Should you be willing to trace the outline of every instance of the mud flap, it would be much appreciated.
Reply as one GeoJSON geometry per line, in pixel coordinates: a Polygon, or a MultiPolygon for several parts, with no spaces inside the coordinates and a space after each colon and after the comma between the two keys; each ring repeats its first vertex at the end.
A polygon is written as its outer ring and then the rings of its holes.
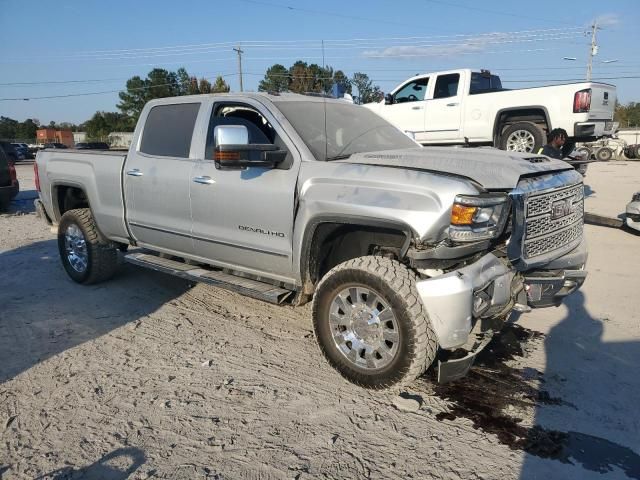
{"type": "Polygon", "coordinates": [[[443,361],[438,360],[438,383],[442,384],[465,377],[472,366],[477,355],[483,350],[493,337],[493,331],[489,331],[484,334],[482,341],[475,348],[462,358],[443,361]]]}

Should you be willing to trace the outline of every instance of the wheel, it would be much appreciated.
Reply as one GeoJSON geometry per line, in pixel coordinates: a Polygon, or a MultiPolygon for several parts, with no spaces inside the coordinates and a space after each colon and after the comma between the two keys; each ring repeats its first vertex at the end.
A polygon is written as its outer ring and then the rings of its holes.
{"type": "Polygon", "coordinates": [[[365,388],[382,389],[411,382],[425,371],[435,359],[437,348],[436,337],[416,290],[415,275],[400,263],[383,257],[366,256],[347,261],[335,267],[323,277],[316,291],[313,301],[313,319],[315,334],[322,352],[332,366],[349,381],[365,388]]]}
{"type": "Polygon", "coordinates": [[[605,162],[611,160],[613,156],[613,150],[607,147],[602,147],[595,152],[595,157],[598,161],[602,161],[605,162]]]}
{"type": "Polygon", "coordinates": [[[62,263],[68,275],[77,283],[86,284],[98,283],[111,278],[117,269],[117,251],[99,232],[89,208],[82,208],[67,211],[61,218],[58,229],[58,248],[62,263]]]}
{"type": "Polygon", "coordinates": [[[636,144],[637,145],[631,145],[629,148],[629,150],[631,155],[628,157],[631,159],[638,159],[640,156],[640,145],[636,144]]]}
{"type": "Polygon", "coordinates": [[[504,150],[530,153],[532,152],[537,153],[544,143],[544,137],[540,128],[535,124],[528,122],[518,122],[508,127],[501,136],[500,141],[500,149],[504,150]]]}
{"type": "Polygon", "coordinates": [[[580,156],[584,156],[586,160],[587,160],[591,159],[592,153],[591,149],[588,148],[583,146],[576,149],[576,151],[580,156]]]}

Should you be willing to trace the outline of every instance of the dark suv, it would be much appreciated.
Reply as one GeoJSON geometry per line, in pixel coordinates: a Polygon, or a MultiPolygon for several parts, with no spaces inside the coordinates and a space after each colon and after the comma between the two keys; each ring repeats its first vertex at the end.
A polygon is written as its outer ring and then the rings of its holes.
{"type": "Polygon", "coordinates": [[[14,163],[5,152],[4,149],[0,148],[0,210],[8,210],[10,202],[17,194],[19,190],[19,185],[16,174],[14,163]]]}

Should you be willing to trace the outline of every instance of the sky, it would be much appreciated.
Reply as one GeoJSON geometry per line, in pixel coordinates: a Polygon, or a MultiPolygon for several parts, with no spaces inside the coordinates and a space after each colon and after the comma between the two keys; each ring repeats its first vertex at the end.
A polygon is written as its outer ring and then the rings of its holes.
{"type": "Polygon", "coordinates": [[[601,27],[597,32],[598,55],[594,57],[593,78],[616,85],[621,103],[640,102],[640,2],[636,0],[574,0],[533,2],[458,0],[414,0],[403,5],[391,0],[344,1],[332,0],[253,0],[127,1],[67,0],[45,1],[0,0],[0,115],[22,121],[33,117],[46,124],[51,121],[81,123],[98,111],[117,111],[118,91],[123,90],[127,79],[135,75],[143,77],[155,67],[173,70],[183,67],[192,75],[212,80],[222,74],[233,91],[239,91],[238,57],[233,48],[239,45],[243,51],[242,60],[244,91],[255,91],[267,68],[277,62],[289,68],[297,59],[343,70],[348,76],[363,71],[386,93],[416,73],[463,68],[486,68],[499,75],[508,89],[584,80],[590,45],[590,26],[596,19],[601,27]]]}

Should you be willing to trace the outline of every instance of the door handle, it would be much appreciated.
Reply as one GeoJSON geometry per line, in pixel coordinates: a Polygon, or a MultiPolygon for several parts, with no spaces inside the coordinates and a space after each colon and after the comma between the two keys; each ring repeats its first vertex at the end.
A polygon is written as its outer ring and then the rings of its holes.
{"type": "Polygon", "coordinates": [[[452,103],[448,103],[446,106],[450,107],[457,106],[460,104],[456,102],[452,103]]]}
{"type": "Polygon", "coordinates": [[[193,182],[201,184],[210,185],[215,183],[215,179],[214,181],[210,176],[198,176],[193,178],[193,182]]]}
{"type": "Polygon", "coordinates": [[[137,176],[135,177],[143,176],[143,174],[139,169],[135,168],[134,169],[127,171],[126,174],[130,176],[137,176]]]}
{"type": "Polygon", "coordinates": [[[421,110],[424,108],[421,106],[414,106],[410,108],[413,110],[421,110]]]}

